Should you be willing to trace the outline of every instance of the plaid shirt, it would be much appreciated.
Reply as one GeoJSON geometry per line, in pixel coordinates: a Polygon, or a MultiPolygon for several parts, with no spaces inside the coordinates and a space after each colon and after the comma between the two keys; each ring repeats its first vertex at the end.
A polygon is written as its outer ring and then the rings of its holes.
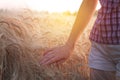
{"type": "Polygon", "coordinates": [[[115,44],[120,44],[120,0],[100,0],[101,6],[101,8],[98,12],[97,18],[90,34],[90,40],[100,43],[107,44],[112,44],[117,45],[115,44]]]}

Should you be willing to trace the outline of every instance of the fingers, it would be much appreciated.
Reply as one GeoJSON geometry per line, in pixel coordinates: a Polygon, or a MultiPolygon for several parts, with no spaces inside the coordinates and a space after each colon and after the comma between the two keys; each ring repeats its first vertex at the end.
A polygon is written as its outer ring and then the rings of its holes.
{"type": "Polygon", "coordinates": [[[53,55],[54,56],[48,57],[44,57],[44,59],[39,63],[44,66],[45,65],[49,65],[55,63],[60,64],[64,62],[65,62],[66,59],[62,59],[58,57],[53,55]]]}
{"type": "Polygon", "coordinates": [[[54,52],[52,51],[48,53],[41,59],[41,60],[40,64],[43,65],[49,65],[53,63],[58,63],[59,64],[64,62],[66,60],[64,59],[54,52]]]}
{"type": "Polygon", "coordinates": [[[67,50],[67,52],[65,47],[58,47],[60,48],[55,48],[47,51],[45,52],[43,57],[40,62],[41,65],[49,65],[53,63],[61,64],[62,63],[69,57],[69,50],[67,50]],[[65,53],[65,51],[66,51],[66,52],[65,53]]]}
{"type": "Polygon", "coordinates": [[[42,65],[49,65],[56,62],[57,59],[58,58],[54,57],[49,60],[43,63],[42,65]]]}
{"type": "Polygon", "coordinates": [[[41,65],[47,62],[53,58],[54,58],[54,53],[53,55],[50,51],[50,53],[48,53],[42,58],[40,63],[41,65]]]}
{"type": "Polygon", "coordinates": [[[48,50],[42,55],[44,56],[48,53],[52,51],[52,49],[48,50]]]}

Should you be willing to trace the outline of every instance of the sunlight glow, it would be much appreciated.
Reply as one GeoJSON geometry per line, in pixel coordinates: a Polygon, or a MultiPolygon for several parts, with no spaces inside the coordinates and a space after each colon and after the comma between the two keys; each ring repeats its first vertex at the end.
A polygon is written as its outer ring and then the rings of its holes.
{"type": "MultiPolygon", "coordinates": [[[[78,10],[80,6],[80,5],[83,0],[0,0],[0,8],[28,8],[39,11],[43,11],[56,12],[70,11],[73,12],[78,10]]],[[[96,9],[98,10],[100,8],[100,4],[99,3],[96,9]]]]}
{"type": "MultiPolygon", "coordinates": [[[[77,11],[79,8],[81,4],[82,0],[68,0],[70,1],[66,0],[40,0],[35,2],[35,0],[28,0],[27,3],[28,7],[30,7],[32,9],[38,10],[39,11],[40,10],[52,12],[59,12],[68,11],[68,10],[72,12],[77,11]]],[[[100,4],[99,3],[96,9],[97,11],[100,7],[100,4]]]]}
{"type": "Polygon", "coordinates": [[[33,9],[40,10],[45,10],[51,12],[59,12],[68,11],[68,10],[72,12],[78,10],[79,7],[82,1],[83,0],[68,0],[70,1],[66,0],[40,0],[35,2],[34,0],[31,0],[27,1],[28,8],[29,7],[33,9]]]}

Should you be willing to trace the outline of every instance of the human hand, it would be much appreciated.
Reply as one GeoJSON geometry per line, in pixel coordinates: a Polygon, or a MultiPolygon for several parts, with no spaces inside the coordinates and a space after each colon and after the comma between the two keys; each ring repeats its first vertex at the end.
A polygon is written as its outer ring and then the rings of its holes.
{"type": "Polygon", "coordinates": [[[66,61],[69,57],[73,51],[73,47],[67,46],[69,45],[65,45],[63,46],[57,47],[47,51],[48,52],[45,52],[43,57],[40,62],[41,65],[48,65],[54,63],[60,64],[66,61]]]}

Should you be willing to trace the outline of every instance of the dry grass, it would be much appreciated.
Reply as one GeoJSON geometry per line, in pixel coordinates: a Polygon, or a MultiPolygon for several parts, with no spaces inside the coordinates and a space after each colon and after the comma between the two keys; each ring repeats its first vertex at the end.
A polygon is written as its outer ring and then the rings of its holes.
{"type": "MultiPolygon", "coordinates": [[[[90,28],[87,28],[83,34],[80,38],[80,40],[77,44],[73,54],[64,64],[58,65],[54,64],[49,66],[44,66],[39,65],[39,62],[41,58],[43,53],[48,49],[57,46],[63,45],[67,39],[71,29],[73,23],[75,18],[75,16],[68,16],[61,14],[50,14],[42,12],[41,13],[35,12],[33,12],[27,9],[22,10],[17,12],[3,11],[0,12],[0,79],[3,80],[89,80],[89,69],[87,65],[87,58],[90,46],[90,43],[88,39],[88,35],[90,31],[90,28]]],[[[91,27],[92,24],[87,25],[91,27]]]]}

